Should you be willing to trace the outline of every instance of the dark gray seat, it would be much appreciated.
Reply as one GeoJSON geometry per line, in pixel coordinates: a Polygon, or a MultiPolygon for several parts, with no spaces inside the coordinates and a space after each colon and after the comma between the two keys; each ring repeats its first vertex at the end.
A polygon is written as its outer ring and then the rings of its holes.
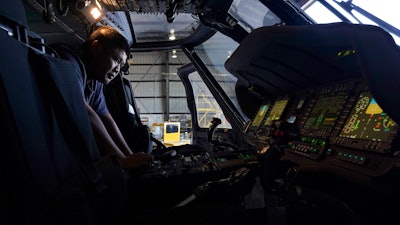
{"type": "Polygon", "coordinates": [[[12,224],[109,224],[114,211],[106,211],[100,212],[107,217],[102,217],[95,213],[102,200],[95,195],[103,193],[108,190],[104,184],[101,175],[93,163],[100,159],[84,103],[80,93],[80,87],[75,78],[73,64],[44,53],[41,48],[37,49],[30,41],[30,37],[41,38],[29,31],[22,1],[14,1],[0,0],[0,41],[1,58],[0,63],[0,122],[2,150],[1,163],[2,182],[1,189],[0,209],[3,221],[8,221],[12,224]],[[93,198],[94,202],[84,202],[89,198],[93,198]]]}
{"type": "Polygon", "coordinates": [[[152,142],[148,127],[143,125],[141,122],[139,113],[137,111],[135,98],[131,86],[130,81],[125,78],[122,73],[113,80],[113,81],[104,88],[104,93],[108,108],[111,114],[116,121],[125,139],[132,150],[132,151],[137,152],[143,151],[144,152],[151,153],[153,148],[152,142]],[[134,112],[134,113],[129,112],[129,106],[130,104],[134,112]]]}

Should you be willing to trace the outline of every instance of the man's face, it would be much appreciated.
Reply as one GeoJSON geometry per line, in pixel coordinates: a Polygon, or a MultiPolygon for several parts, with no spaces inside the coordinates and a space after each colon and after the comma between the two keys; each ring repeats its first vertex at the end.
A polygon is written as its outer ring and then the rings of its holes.
{"type": "Polygon", "coordinates": [[[95,51],[97,53],[92,56],[95,58],[93,67],[95,67],[93,71],[95,72],[94,79],[99,81],[106,85],[112,81],[119,73],[121,68],[125,63],[127,59],[126,52],[122,49],[117,48],[111,49],[106,49],[101,46],[99,51],[95,51]]]}

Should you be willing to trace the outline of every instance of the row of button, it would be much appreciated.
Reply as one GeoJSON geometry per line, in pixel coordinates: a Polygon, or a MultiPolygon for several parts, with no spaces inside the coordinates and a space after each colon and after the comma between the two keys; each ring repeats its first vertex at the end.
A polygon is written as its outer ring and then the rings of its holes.
{"type": "Polygon", "coordinates": [[[349,153],[340,151],[336,154],[336,158],[338,158],[338,159],[354,163],[361,165],[365,163],[366,158],[365,156],[349,153]]]}
{"type": "Polygon", "coordinates": [[[321,151],[317,148],[300,144],[297,144],[292,142],[290,143],[289,144],[291,152],[308,157],[313,159],[317,159],[319,156],[319,152],[321,151]]]}

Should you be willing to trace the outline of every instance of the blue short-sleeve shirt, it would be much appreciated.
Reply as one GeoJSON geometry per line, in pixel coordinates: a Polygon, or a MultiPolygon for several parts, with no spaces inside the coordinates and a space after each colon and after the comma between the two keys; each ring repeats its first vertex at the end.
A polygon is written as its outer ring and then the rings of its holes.
{"type": "Polygon", "coordinates": [[[106,103],[103,92],[103,87],[104,85],[100,82],[96,80],[90,80],[92,81],[88,81],[84,90],[84,95],[87,102],[99,115],[104,115],[108,113],[108,109],[107,108],[106,103]]]}
{"type": "Polygon", "coordinates": [[[69,46],[63,45],[55,45],[52,46],[57,53],[61,58],[69,61],[73,63],[77,71],[78,77],[77,78],[80,85],[82,91],[82,95],[95,112],[100,115],[104,115],[109,112],[106,103],[103,93],[103,84],[97,80],[93,80],[87,81],[87,76],[84,64],[83,63],[76,51],[69,46]]]}

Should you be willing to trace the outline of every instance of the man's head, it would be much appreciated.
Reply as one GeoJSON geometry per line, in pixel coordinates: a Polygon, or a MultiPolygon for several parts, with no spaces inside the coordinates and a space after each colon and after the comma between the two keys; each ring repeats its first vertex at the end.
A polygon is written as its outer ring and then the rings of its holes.
{"type": "Polygon", "coordinates": [[[129,46],[127,41],[124,36],[119,33],[116,29],[108,26],[104,26],[99,28],[90,34],[84,46],[84,49],[86,60],[88,63],[88,79],[98,80],[106,85],[119,74],[121,68],[125,63],[127,59],[127,53],[129,50],[129,46]]]}

